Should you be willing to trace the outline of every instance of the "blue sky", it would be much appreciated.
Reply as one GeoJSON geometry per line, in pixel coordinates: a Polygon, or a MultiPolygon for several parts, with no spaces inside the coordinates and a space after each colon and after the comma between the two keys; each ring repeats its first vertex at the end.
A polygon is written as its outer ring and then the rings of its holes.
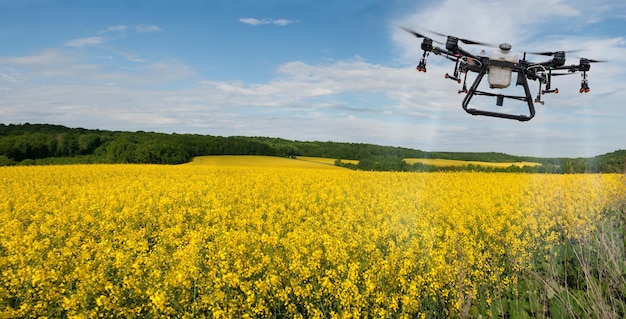
{"type": "MultiPolygon", "coordinates": [[[[626,60],[626,5],[622,0],[596,1],[529,0],[515,4],[509,1],[483,0],[412,1],[354,0],[337,1],[285,0],[207,0],[0,0],[0,123],[48,123],[98,129],[279,137],[289,139],[371,143],[415,148],[430,151],[490,151],[521,155],[560,157],[592,156],[626,148],[625,64],[626,60]],[[580,76],[576,74],[556,79],[560,94],[545,96],[546,105],[537,105],[537,115],[529,123],[469,115],[462,110],[458,84],[442,77],[454,67],[446,59],[430,55],[427,74],[414,71],[421,54],[420,41],[395,25],[438,32],[491,43],[509,42],[516,53],[530,51],[580,50],[568,55],[567,64],[577,63],[579,57],[607,60],[612,62],[593,64],[589,75],[590,93],[579,95],[580,76]]],[[[472,99],[479,106],[492,107],[496,101],[485,96],[472,99]]],[[[505,101],[504,110],[514,112],[519,105],[505,101]]],[[[463,46],[475,54],[489,47],[463,46]]],[[[534,96],[537,83],[530,83],[534,96]]]]}

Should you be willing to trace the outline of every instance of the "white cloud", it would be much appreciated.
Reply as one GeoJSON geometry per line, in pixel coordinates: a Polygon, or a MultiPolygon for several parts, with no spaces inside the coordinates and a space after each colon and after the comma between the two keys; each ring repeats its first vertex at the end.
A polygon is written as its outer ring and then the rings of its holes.
{"type": "Polygon", "coordinates": [[[298,20],[279,19],[278,19],[277,20],[273,20],[272,23],[277,25],[284,26],[294,23],[299,22],[298,20]]]}
{"type": "Polygon", "coordinates": [[[266,19],[246,18],[241,18],[238,20],[242,23],[254,26],[272,24],[282,26],[286,26],[293,23],[299,22],[299,20],[279,19],[266,19]]]}
{"type": "Polygon", "coordinates": [[[142,57],[131,53],[118,51],[117,53],[123,56],[128,60],[132,62],[142,63],[147,61],[142,57]]]}
{"type": "Polygon", "coordinates": [[[265,19],[261,20],[254,18],[241,18],[238,20],[242,23],[254,26],[266,24],[272,23],[270,19],[265,19]]]}
{"type": "MultiPolygon", "coordinates": [[[[423,30],[433,30],[443,34],[489,43],[498,44],[504,42],[512,44],[513,49],[532,50],[524,44],[543,38],[553,36],[559,37],[573,28],[580,28],[583,13],[577,9],[589,7],[581,1],[539,0],[532,0],[516,3],[512,3],[493,0],[478,1],[448,0],[433,6],[421,5],[412,12],[400,17],[393,23],[420,31],[444,43],[446,39],[423,30]]],[[[410,36],[398,28],[393,29],[393,40],[397,43],[404,58],[415,58],[418,53],[422,54],[418,47],[422,40],[410,36]]],[[[599,15],[584,11],[584,19],[590,19],[599,15]]]]}
{"type": "Polygon", "coordinates": [[[123,25],[117,25],[115,26],[110,26],[103,30],[99,32],[101,34],[115,32],[122,32],[126,30],[127,30],[127,26],[123,25]]]}
{"type": "MultiPolygon", "coordinates": [[[[94,36],[67,40],[64,44],[66,47],[79,48],[99,45],[101,44],[114,42],[114,40],[126,36],[125,31],[129,28],[125,25],[117,25],[113,26],[110,26],[105,29],[98,32],[101,36],[94,36]],[[116,33],[116,34],[105,36],[103,35],[112,33],[116,33]]],[[[122,56],[127,60],[132,62],[141,63],[146,62],[146,59],[138,55],[122,50],[117,49],[110,45],[108,46],[100,46],[99,49],[111,52],[122,56]]],[[[134,28],[137,33],[145,33],[163,31],[160,27],[150,24],[140,24],[134,28]]]]}
{"type": "Polygon", "coordinates": [[[93,36],[95,37],[87,37],[75,39],[72,39],[65,42],[65,46],[72,47],[81,47],[95,45],[101,44],[105,42],[106,42],[106,38],[98,36],[93,36]]]}
{"type": "Polygon", "coordinates": [[[141,33],[158,32],[163,30],[158,26],[150,24],[143,24],[136,26],[135,29],[138,33],[141,33]]]}
{"type": "MultiPolygon", "coordinates": [[[[91,37],[86,37],[74,39],[67,40],[64,44],[65,46],[78,48],[80,47],[91,46],[95,45],[102,44],[116,38],[116,37],[93,36],[91,37]]],[[[117,36],[124,36],[124,32],[129,28],[124,25],[117,25],[115,26],[110,26],[105,29],[98,32],[98,34],[104,35],[110,33],[122,33],[117,36]]],[[[139,33],[145,33],[162,31],[161,28],[155,25],[143,24],[135,26],[135,31],[139,33]]]]}
{"type": "Polygon", "coordinates": [[[409,132],[421,132],[419,136],[436,136],[427,129],[431,124],[425,123],[423,127],[404,131],[399,129],[409,124],[394,125],[394,133],[379,134],[388,130],[387,118],[415,118],[413,114],[426,114],[427,110],[416,111],[409,106],[379,105],[376,100],[386,100],[390,89],[398,96],[402,90],[416,91],[412,70],[390,68],[355,59],[317,66],[301,62],[289,62],[280,67],[278,77],[268,82],[253,84],[204,80],[199,82],[194,70],[178,61],[170,60],[147,64],[128,72],[111,71],[99,66],[79,63],[76,58],[59,51],[54,54],[0,61],[0,63],[11,62],[16,70],[29,69],[28,79],[43,78],[43,83],[11,83],[12,89],[0,101],[0,113],[7,122],[44,122],[86,127],[117,129],[171,131],[229,135],[261,135],[300,139],[349,140],[397,145],[390,139],[400,137],[414,139],[409,132]],[[341,95],[367,91],[374,100],[355,105],[341,95]],[[197,82],[198,86],[189,85],[175,90],[162,90],[163,83],[197,82]]]}
{"type": "Polygon", "coordinates": [[[7,65],[13,65],[17,67],[24,67],[35,68],[37,69],[55,65],[56,64],[65,64],[70,63],[71,59],[66,51],[61,50],[47,49],[30,55],[22,56],[18,56],[0,57],[0,63],[7,65]]]}
{"type": "Polygon", "coordinates": [[[80,83],[84,86],[93,86],[97,87],[105,83],[109,85],[113,83],[119,86],[129,86],[135,88],[143,88],[158,87],[171,83],[188,82],[195,81],[197,76],[191,68],[179,61],[172,59],[155,62],[148,62],[132,67],[123,68],[84,62],[83,57],[69,50],[46,50],[28,56],[14,57],[0,57],[0,64],[7,67],[0,70],[0,74],[5,74],[14,80],[6,84],[14,91],[25,90],[37,87],[44,89],[49,86],[65,84],[75,84],[80,83]]]}

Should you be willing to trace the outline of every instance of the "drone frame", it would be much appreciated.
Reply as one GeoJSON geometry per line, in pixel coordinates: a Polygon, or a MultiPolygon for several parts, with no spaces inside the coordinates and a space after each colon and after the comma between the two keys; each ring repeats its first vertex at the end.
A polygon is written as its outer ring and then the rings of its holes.
{"type": "Polygon", "coordinates": [[[524,121],[530,121],[535,115],[535,110],[527,78],[526,66],[522,64],[513,62],[493,60],[484,59],[482,66],[474,82],[468,91],[462,103],[463,110],[472,115],[479,115],[524,121]],[[493,93],[477,90],[483,78],[488,72],[489,66],[495,66],[508,68],[517,74],[517,80],[516,85],[523,85],[525,96],[518,96],[493,93]],[[496,106],[502,106],[505,97],[506,98],[527,102],[529,115],[517,114],[480,110],[474,108],[470,108],[469,103],[474,95],[491,96],[496,97],[496,106]]]}

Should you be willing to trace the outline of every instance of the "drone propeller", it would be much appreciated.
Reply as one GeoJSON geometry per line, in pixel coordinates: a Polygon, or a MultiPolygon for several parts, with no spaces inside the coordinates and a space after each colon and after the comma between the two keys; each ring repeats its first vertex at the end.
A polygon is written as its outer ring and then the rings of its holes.
{"type": "Polygon", "coordinates": [[[553,56],[559,54],[571,53],[581,51],[579,50],[568,50],[564,51],[557,51],[549,52],[551,51],[537,52],[526,52],[526,53],[535,55],[548,56],[553,56]]]}
{"type": "Polygon", "coordinates": [[[463,43],[465,44],[472,45],[478,45],[490,47],[495,47],[495,45],[487,43],[475,41],[467,39],[459,38],[452,36],[447,35],[437,32],[431,30],[427,30],[430,32],[437,35],[444,37],[457,39],[463,43]]]}
{"type": "Polygon", "coordinates": [[[401,26],[397,26],[400,28],[409,33],[413,34],[415,37],[420,38],[429,39],[436,43],[443,44],[443,43],[432,39],[428,37],[410,29],[401,26]]]}
{"type": "Polygon", "coordinates": [[[610,61],[604,60],[597,60],[584,58],[580,58],[581,63],[582,62],[595,63],[605,63],[610,61]]]}
{"type": "Polygon", "coordinates": [[[419,38],[428,38],[427,36],[420,34],[410,29],[401,26],[397,26],[400,28],[409,33],[410,33],[419,38]]]}

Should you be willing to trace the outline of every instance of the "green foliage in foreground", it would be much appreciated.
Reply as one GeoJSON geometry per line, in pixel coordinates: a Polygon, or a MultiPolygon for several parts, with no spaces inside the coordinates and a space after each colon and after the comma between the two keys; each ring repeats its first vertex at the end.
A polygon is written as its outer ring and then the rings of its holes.
{"type": "Polygon", "coordinates": [[[626,149],[590,158],[541,158],[518,156],[492,152],[475,153],[459,152],[429,152],[407,148],[358,143],[320,142],[295,141],[268,137],[225,137],[191,134],[169,134],[150,132],[130,132],[68,128],[60,125],[27,124],[9,125],[0,124],[0,166],[17,165],[71,164],[84,163],[129,163],[178,164],[188,162],[195,156],[216,155],[259,155],[288,157],[307,156],[341,159],[360,160],[358,165],[338,161],[337,165],[354,169],[388,171],[460,171],[458,170],[545,173],[608,173],[623,172],[626,168],[626,149]],[[403,158],[433,158],[488,162],[537,162],[543,165],[535,167],[522,167],[512,166],[508,168],[483,167],[475,165],[447,167],[438,167],[418,163],[411,165],[404,162],[403,158]]]}
{"type": "MultiPolygon", "coordinates": [[[[519,282],[494,300],[489,309],[495,318],[626,318],[626,201],[621,208],[605,213],[595,229],[588,237],[575,240],[561,238],[559,246],[548,252],[537,252],[533,262],[532,270],[520,274],[519,282]]],[[[488,309],[471,309],[476,311],[488,309]]]]}

